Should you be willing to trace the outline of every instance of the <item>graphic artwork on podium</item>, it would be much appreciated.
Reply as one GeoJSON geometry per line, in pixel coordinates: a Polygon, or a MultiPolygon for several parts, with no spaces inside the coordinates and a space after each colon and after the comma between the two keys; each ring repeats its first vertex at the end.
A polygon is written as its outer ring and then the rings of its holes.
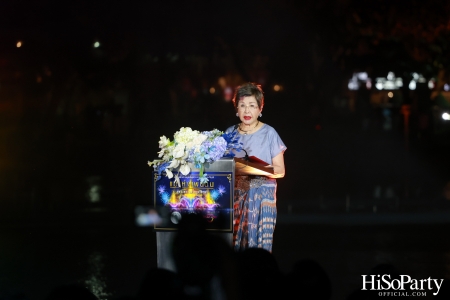
{"type": "Polygon", "coordinates": [[[207,172],[208,182],[201,182],[199,179],[199,172],[191,172],[187,175],[179,175],[179,182],[172,180],[165,176],[158,177],[158,173],[154,171],[154,205],[162,217],[163,222],[154,225],[155,231],[170,231],[177,230],[178,224],[185,214],[201,214],[206,220],[207,230],[226,232],[232,232],[232,223],[233,195],[234,191],[233,180],[233,170],[228,171],[223,171],[207,172]]]}

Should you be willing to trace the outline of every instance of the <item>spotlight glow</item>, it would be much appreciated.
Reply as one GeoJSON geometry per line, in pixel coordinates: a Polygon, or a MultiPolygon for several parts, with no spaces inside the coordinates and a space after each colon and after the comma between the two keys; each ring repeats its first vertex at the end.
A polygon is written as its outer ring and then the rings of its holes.
{"type": "Polygon", "coordinates": [[[19,48],[22,46],[22,42],[20,41],[19,41],[16,43],[16,47],[19,48]]]}

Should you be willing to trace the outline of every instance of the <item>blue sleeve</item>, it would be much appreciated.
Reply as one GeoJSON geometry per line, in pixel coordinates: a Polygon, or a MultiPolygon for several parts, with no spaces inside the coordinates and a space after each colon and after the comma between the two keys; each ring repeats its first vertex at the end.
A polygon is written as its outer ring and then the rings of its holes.
{"type": "Polygon", "coordinates": [[[274,128],[271,133],[270,144],[270,153],[272,158],[273,158],[282,152],[284,152],[287,148],[284,143],[281,139],[277,132],[276,132],[274,128]]]}
{"type": "Polygon", "coordinates": [[[233,131],[235,126],[232,126],[228,127],[225,131],[225,133],[229,133],[233,131]]]}

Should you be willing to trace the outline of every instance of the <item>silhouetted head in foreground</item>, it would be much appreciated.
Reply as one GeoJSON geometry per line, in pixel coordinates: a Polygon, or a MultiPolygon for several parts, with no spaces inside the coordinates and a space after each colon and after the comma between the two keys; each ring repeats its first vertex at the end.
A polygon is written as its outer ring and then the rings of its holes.
{"type": "Polygon", "coordinates": [[[272,253],[265,249],[261,248],[248,248],[244,250],[236,253],[239,273],[238,274],[240,289],[243,299],[249,300],[252,299],[284,299],[284,288],[282,287],[283,279],[283,274],[280,272],[278,264],[272,253]]]}
{"type": "Polygon", "coordinates": [[[291,290],[301,295],[301,298],[307,300],[311,299],[320,300],[327,300],[331,299],[332,291],[331,281],[327,273],[319,263],[311,259],[303,259],[298,261],[294,264],[292,270],[287,275],[287,281],[291,290]]]}

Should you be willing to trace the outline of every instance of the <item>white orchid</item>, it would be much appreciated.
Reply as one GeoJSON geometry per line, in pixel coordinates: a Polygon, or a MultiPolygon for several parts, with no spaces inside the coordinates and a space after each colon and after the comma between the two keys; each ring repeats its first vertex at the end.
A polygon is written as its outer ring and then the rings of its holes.
{"type": "Polygon", "coordinates": [[[188,164],[183,164],[182,166],[181,164],[179,171],[180,169],[180,171],[183,175],[187,175],[189,174],[191,170],[188,164]]]}
{"type": "Polygon", "coordinates": [[[161,148],[165,148],[170,142],[169,138],[168,140],[164,135],[160,137],[159,146],[161,148]]]}
{"type": "Polygon", "coordinates": [[[173,176],[173,174],[171,170],[168,169],[170,168],[166,168],[165,171],[168,178],[171,179],[173,176]]]}
{"type": "Polygon", "coordinates": [[[157,159],[153,160],[152,162],[148,161],[148,164],[151,168],[152,165],[156,165],[162,162],[162,160],[155,160],[157,159]]]}
{"type": "Polygon", "coordinates": [[[179,143],[178,146],[177,144],[173,150],[173,157],[176,158],[182,158],[185,154],[186,145],[183,143],[179,143]]]}
{"type": "Polygon", "coordinates": [[[173,159],[170,163],[170,165],[166,168],[173,169],[171,168],[176,168],[180,165],[180,161],[176,159],[173,159]]]}

